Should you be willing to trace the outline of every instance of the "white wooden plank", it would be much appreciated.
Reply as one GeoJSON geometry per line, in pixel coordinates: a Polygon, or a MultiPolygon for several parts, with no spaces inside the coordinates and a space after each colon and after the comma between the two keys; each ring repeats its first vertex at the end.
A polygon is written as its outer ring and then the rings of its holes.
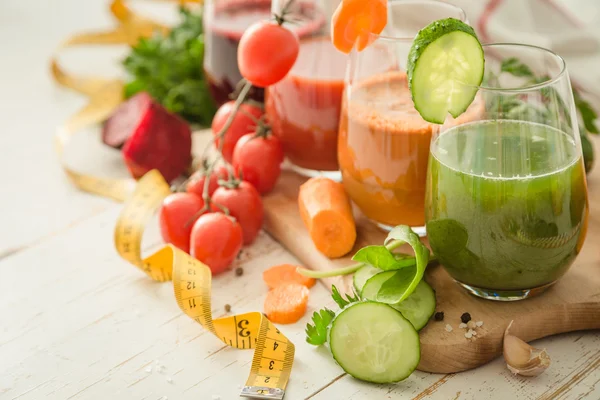
{"type": "MultiPolygon", "coordinates": [[[[180,312],[175,303],[170,284],[158,284],[151,281],[133,267],[118,258],[112,246],[112,228],[120,207],[115,206],[108,211],[79,224],[63,234],[52,238],[30,249],[7,258],[0,265],[0,313],[2,322],[0,332],[0,398],[39,399],[95,399],[110,395],[116,398],[157,398],[164,395],[172,399],[205,399],[208,394],[227,399],[236,397],[248,374],[252,353],[222,347],[222,343],[180,312]],[[154,359],[166,367],[163,373],[157,373],[154,359]],[[151,364],[154,371],[145,372],[151,364]]],[[[262,271],[273,264],[296,261],[267,235],[262,234],[256,244],[245,250],[239,261],[245,272],[241,278],[230,272],[214,280],[213,310],[215,316],[223,315],[224,303],[231,304],[233,312],[260,311],[267,290],[261,279],[262,271]]],[[[309,313],[302,322],[280,328],[297,346],[297,356],[287,399],[302,398],[330,382],[340,373],[325,349],[314,349],[304,342],[304,329],[309,313]]],[[[324,287],[318,285],[311,290],[310,311],[332,302],[324,287]]],[[[147,242],[152,243],[157,236],[155,226],[147,242]]]]}

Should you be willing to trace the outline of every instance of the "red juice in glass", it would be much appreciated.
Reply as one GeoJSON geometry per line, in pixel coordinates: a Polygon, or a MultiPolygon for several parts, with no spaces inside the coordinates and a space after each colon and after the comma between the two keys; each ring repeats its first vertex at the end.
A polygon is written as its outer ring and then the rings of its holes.
{"type": "Polygon", "coordinates": [[[281,139],[287,157],[295,165],[305,170],[326,171],[338,171],[337,152],[337,137],[344,83],[347,56],[335,49],[328,36],[301,39],[300,53],[294,66],[284,80],[268,88],[266,94],[266,111],[274,133],[281,139]]]}
{"type": "MultiPolygon", "coordinates": [[[[213,97],[216,103],[220,105],[230,100],[229,95],[234,92],[237,84],[242,78],[237,65],[237,48],[243,32],[251,25],[256,22],[272,19],[271,0],[208,0],[205,2],[204,17],[205,45],[204,70],[213,97]]],[[[303,23],[292,25],[292,29],[301,37],[310,36],[320,29],[324,22],[324,18],[317,18],[313,7],[309,4],[299,3],[300,9],[304,16],[303,23]]],[[[264,90],[260,88],[251,88],[250,97],[260,102],[264,101],[264,90]]]]}

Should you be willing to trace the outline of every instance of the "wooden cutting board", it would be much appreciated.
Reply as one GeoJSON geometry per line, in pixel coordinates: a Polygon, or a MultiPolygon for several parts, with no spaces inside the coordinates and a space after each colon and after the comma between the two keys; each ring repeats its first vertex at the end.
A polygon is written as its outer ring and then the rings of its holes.
{"type": "MultiPolygon", "coordinates": [[[[424,279],[436,290],[437,310],[445,313],[444,322],[431,321],[420,333],[422,358],[418,370],[440,373],[457,372],[477,367],[501,355],[503,334],[510,321],[514,320],[512,332],[523,340],[528,341],[560,333],[579,330],[600,329],[600,250],[596,244],[600,234],[600,222],[595,215],[596,204],[600,202],[600,182],[600,166],[596,166],[596,173],[588,178],[591,209],[587,240],[574,265],[560,281],[541,296],[518,302],[505,303],[479,299],[469,294],[451,279],[442,266],[429,267],[424,279]],[[460,317],[464,312],[469,312],[475,321],[484,321],[484,326],[478,328],[476,339],[468,339],[464,337],[465,330],[458,328],[460,317]],[[454,328],[451,333],[444,330],[447,323],[454,328]]],[[[358,249],[369,244],[382,244],[386,234],[360,215],[356,214],[358,236],[354,251],[347,257],[331,260],[316,250],[298,213],[297,200],[298,187],[305,179],[291,171],[284,171],[276,189],[264,199],[266,228],[269,233],[292,252],[305,266],[317,270],[330,270],[352,264],[350,257],[358,249]]],[[[323,279],[328,289],[333,284],[348,291],[352,284],[352,276],[323,279]]]]}

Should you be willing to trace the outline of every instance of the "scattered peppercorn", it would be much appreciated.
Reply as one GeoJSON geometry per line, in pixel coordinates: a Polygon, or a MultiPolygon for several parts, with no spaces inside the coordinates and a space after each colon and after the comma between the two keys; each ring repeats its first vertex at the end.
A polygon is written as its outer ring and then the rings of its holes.
{"type": "Polygon", "coordinates": [[[231,310],[231,305],[227,304],[225,304],[224,309],[225,307],[225,312],[230,312],[231,310]]]}
{"type": "Polygon", "coordinates": [[[242,276],[244,271],[243,268],[239,267],[237,268],[236,268],[235,272],[236,276],[242,276]]]}
{"type": "Polygon", "coordinates": [[[471,315],[467,312],[466,312],[461,315],[461,321],[466,324],[467,323],[471,320],[471,315]]]}
{"type": "Polygon", "coordinates": [[[444,312],[436,312],[434,316],[435,321],[443,321],[444,319],[444,312]]]}

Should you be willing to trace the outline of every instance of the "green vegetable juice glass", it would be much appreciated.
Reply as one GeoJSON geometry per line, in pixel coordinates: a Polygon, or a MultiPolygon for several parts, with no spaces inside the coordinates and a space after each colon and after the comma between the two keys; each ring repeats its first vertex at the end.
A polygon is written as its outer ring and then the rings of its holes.
{"type": "Polygon", "coordinates": [[[483,45],[485,60],[485,77],[475,99],[484,110],[478,119],[461,124],[444,123],[432,136],[425,204],[427,234],[433,251],[450,275],[472,294],[488,299],[507,301],[523,299],[542,292],[564,275],[580,251],[586,235],[588,212],[587,187],[573,96],[564,60],[550,51],[532,46],[512,44],[483,45]]]}

